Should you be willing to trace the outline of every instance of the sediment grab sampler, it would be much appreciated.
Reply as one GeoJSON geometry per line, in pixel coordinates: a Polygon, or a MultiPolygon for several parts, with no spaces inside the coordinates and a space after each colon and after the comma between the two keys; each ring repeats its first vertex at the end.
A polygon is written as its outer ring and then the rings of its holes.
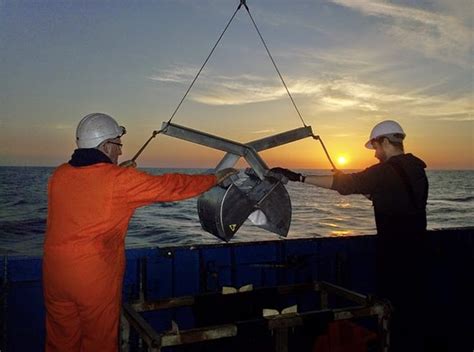
{"type": "Polygon", "coordinates": [[[153,138],[160,134],[166,135],[227,152],[216,167],[215,171],[234,166],[242,156],[251,167],[233,176],[223,184],[213,188],[199,197],[198,202],[198,213],[202,228],[206,231],[225,241],[229,241],[248,218],[254,225],[283,237],[287,236],[290,227],[292,210],[290,197],[284,185],[289,180],[278,174],[272,173],[258,152],[309,137],[319,141],[333,169],[336,169],[320,137],[313,134],[311,126],[307,126],[271,54],[250,12],[245,0],[240,0],[239,4],[220,36],[168,121],[163,123],[160,130],[153,131],[152,135],[131,160],[136,160],[153,138]],[[304,127],[245,143],[241,143],[192,129],[172,123],[174,117],[228,28],[238,12],[242,7],[246,9],[266,51],[304,127]]]}

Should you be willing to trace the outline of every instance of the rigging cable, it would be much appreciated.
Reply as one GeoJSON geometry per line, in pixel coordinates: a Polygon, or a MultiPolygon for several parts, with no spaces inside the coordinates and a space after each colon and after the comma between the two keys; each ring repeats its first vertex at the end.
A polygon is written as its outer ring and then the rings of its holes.
{"type": "Polygon", "coordinates": [[[323,142],[319,135],[316,135],[312,134],[312,138],[319,141],[333,169],[330,171],[334,172],[338,171],[338,170],[334,164],[323,142]]]}
{"type": "Polygon", "coordinates": [[[288,95],[298,115],[304,126],[304,127],[308,127],[307,126],[294,100],[276,64],[270,52],[262,35],[253,18],[247,5],[246,4],[246,0],[241,0],[241,4],[243,3],[244,7],[245,7],[254,26],[262,42],[271,61],[282,83],[285,88],[288,95]]]}
{"type": "MultiPolygon", "coordinates": [[[[184,101],[200,74],[212,55],[223,36],[235,17],[240,8],[244,6],[261,40],[272,63],[299,117],[305,128],[307,126],[290,92],[284,79],[273,58],[259,29],[250,12],[245,0],[240,0],[240,3],[236,9],[216,42],[196,75],[182,98],[170,118],[167,122],[167,125],[169,125],[184,101]]],[[[133,157],[131,160],[134,162],[143,151],[153,138],[154,138],[159,134],[166,130],[166,127],[164,128],[153,132],[152,135],[133,157]]],[[[332,161],[328,152],[320,136],[312,134],[312,138],[319,141],[334,171],[338,170],[337,169],[332,161]]]]}
{"type": "MultiPolygon", "coordinates": [[[[241,0],[241,5],[240,3],[239,7],[243,4],[261,40],[264,47],[282,83],[285,88],[288,95],[304,127],[308,127],[307,126],[287,86],[286,82],[285,82],[281,73],[276,64],[258,27],[252,16],[248,7],[246,4],[246,0],[241,0]]],[[[333,168],[333,171],[336,171],[337,169],[332,161],[330,156],[322,140],[319,135],[312,134],[312,138],[319,141],[330,163],[333,168]]]]}
{"type": "MultiPolygon", "coordinates": [[[[167,125],[169,125],[184,101],[203,69],[209,60],[214,51],[228,28],[238,12],[242,5],[242,1],[233,14],[216,42],[196,75],[182,98],[176,108],[167,122],[167,125]]],[[[131,160],[134,162],[143,151],[153,138],[154,138],[159,134],[166,130],[166,126],[165,128],[155,131],[153,131],[152,135],[134,156],[131,160]]]]}

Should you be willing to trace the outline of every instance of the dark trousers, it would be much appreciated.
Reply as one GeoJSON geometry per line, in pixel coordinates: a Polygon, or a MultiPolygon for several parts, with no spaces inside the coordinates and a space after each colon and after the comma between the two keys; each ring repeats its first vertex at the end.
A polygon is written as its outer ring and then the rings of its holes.
{"type": "Polygon", "coordinates": [[[425,351],[424,343],[426,332],[425,313],[427,309],[424,298],[425,279],[424,275],[426,260],[423,234],[406,233],[400,234],[379,234],[377,245],[377,295],[390,301],[393,307],[393,311],[390,328],[391,332],[391,351],[396,352],[425,351]]]}

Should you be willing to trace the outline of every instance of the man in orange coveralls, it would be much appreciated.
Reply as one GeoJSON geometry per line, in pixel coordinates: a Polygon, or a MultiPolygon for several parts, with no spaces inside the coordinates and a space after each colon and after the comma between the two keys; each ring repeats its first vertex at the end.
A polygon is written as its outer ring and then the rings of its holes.
{"type": "MultiPolygon", "coordinates": [[[[220,170],[214,175],[167,174],[156,177],[130,167],[122,167],[117,165],[122,146],[120,137],[125,133],[125,128],[118,125],[114,119],[106,114],[95,113],[85,116],[80,122],[76,131],[76,142],[78,146],[69,162],[58,167],[49,181],[48,198],[48,214],[43,263],[43,286],[46,311],[46,351],[116,352],[118,348],[118,336],[122,283],[125,266],[125,250],[124,241],[130,219],[136,208],[155,202],[175,201],[193,197],[204,192],[238,171],[231,169],[220,170]]],[[[134,162],[126,162],[124,166],[136,166],[134,162]]]]}

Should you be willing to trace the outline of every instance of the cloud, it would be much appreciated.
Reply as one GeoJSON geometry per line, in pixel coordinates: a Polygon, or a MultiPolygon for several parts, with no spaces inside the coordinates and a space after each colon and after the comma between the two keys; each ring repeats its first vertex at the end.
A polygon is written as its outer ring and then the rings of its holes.
{"type": "Polygon", "coordinates": [[[265,130],[251,131],[248,133],[253,134],[266,134],[264,135],[277,132],[274,130],[276,129],[263,129],[265,130]]]}
{"type": "Polygon", "coordinates": [[[209,105],[240,105],[252,103],[271,101],[281,98],[286,93],[283,87],[277,87],[277,85],[266,82],[263,78],[260,82],[241,76],[237,76],[233,78],[218,77],[212,81],[205,84],[205,89],[192,93],[191,99],[198,102],[209,105]]]}
{"type": "MultiPolygon", "coordinates": [[[[464,66],[472,64],[471,63],[469,54],[472,46],[472,31],[467,27],[456,17],[418,9],[411,7],[392,4],[386,2],[373,0],[332,0],[333,3],[361,12],[365,15],[377,17],[383,19],[382,23],[387,33],[400,45],[422,53],[428,57],[435,58],[442,61],[453,63],[464,66]]],[[[472,8],[466,8],[466,11],[472,11],[472,8]]]]}
{"type": "Polygon", "coordinates": [[[393,104],[399,104],[411,101],[415,98],[405,95],[396,93],[387,88],[379,86],[373,84],[363,83],[351,78],[338,78],[326,82],[319,96],[315,97],[314,102],[317,106],[317,110],[331,111],[358,110],[364,112],[369,112],[386,111],[388,107],[393,104]]]}
{"type": "MultiPolygon", "coordinates": [[[[297,78],[286,83],[292,95],[307,97],[320,103],[321,107],[331,111],[344,109],[348,107],[371,111],[377,111],[379,103],[390,102],[408,101],[413,98],[389,92],[377,86],[358,82],[353,79],[336,76],[332,78],[313,79],[297,78]]],[[[201,74],[199,90],[191,91],[190,99],[206,105],[240,105],[265,102],[288,98],[286,90],[278,80],[251,74],[237,75],[215,75],[211,73],[201,74]]],[[[189,83],[188,74],[192,69],[179,67],[158,73],[151,78],[156,81],[164,82],[189,83]]]]}
{"type": "Polygon", "coordinates": [[[474,121],[474,103],[471,94],[454,99],[448,96],[419,96],[419,98],[411,104],[406,107],[409,111],[411,115],[421,118],[429,118],[434,120],[455,122],[474,121]]]}
{"type": "Polygon", "coordinates": [[[304,28],[320,33],[320,34],[329,36],[331,35],[331,31],[323,26],[314,21],[313,16],[308,19],[302,18],[302,16],[296,15],[290,12],[274,12],[270,6],[265,8],[258,8],[252,9],[253,16],[256,19],[257,25],[263,24],[279,28],[283,26],[291,27],[292,28],[296,26],[304,28]]]}
{"type": "Polygon", "coordinates": [[[457,122],[474,121],[474,117],[472,114],[468,115],[462,114],[457,114],[455,115],[442,117],[438,118],[438,120],[443,121],[457,122]]]}
{"type": "Polygon", "coordinates": [[[332,137],[339,138],[344,138],[351,137],[355,135],[354,133],[339,133],[337,134],[333,134],[329,135],[332,137]]]}
{"type": "Polygon", "coordinates": [[[366,103],[362,103],[357,100],[353,99],[340,98],[326,97],[322,97],[321,101],[327,108],[327,110],[339,111],[347,109],[356,107],[362,110],[372,111],[376,111],[377,107],[373,104],[366,103]]]}
{"type": "MultiPolygon", "coordinates": [[[[286,90],[279,80],[250,74],[238,75],[216,75],[211,72],[205,72],[199,79],[199,88],[191,92],[189,99],[204,104],[213,106],[240,105],[273,101],[288,98],[286,90]]],[[[407,100],[411,98],[389,93],[382,93],[379,87],[367,84],[360,83],[350,79],[335,76],[335,78],[314,79],[300,78],[294,79],[286,83],[292,95],[297,96],[308,97],[319,102],[322,107],[330,111],[342,110],[348,107],[356,108],[367,111],[374,111],[378,110],[377,102],[387,102],[407,100]]],[[[187,83],[191,81],[189,74],[193,69],[182,67],[177,67],[160,72],[148,78],[156,81],[165,82],[187,83]]]]}
{"type": "MultiPolygon", "coordinates": [[[[204,104],[213,105],[239,105],[272,101],[288,97],[285,89],[278,80],[255,76],[245,75],[239,76],[222,76],[216,77],[211,81],[204,83],[205,89],[192,94],[191,99],[204,104]]],[[[293,94],[307,95],[318,94],[322,91],[322,86],[316,82],[308,80],[297,80],[291,84],[290,92],[293,94]]]]}
{"type": "MultiPolygon", "coordinates": [[[[472,120],[473,106],[471,92],[456,97],[445,95],[430,95],[426,93],[428,86],[401,93],[399,89],[387,86],[382,83],[371,83],[365,82],[360,78],[333,73],[331,77],[325,77],[310,79],[297,77],[287,81],[288,88],[293,96],[298,98],[297,102],[305,104],[305,110],[321,112],[334,112],[357,111],[370,117],[392,115],[400,115],[424,118],[445,119],[460,121],[472,120]]],[[[251,74],[239,75],[216,75],[208,72],[200,77],[199,88],[191,92],[189,99],[209,106],[233,106],[273,101],[288,98],[286,90],[278,80],[251,74]]],[[[175,77],[175,82],[185,82],[184,77],[192,70],[178,67],[175,71],[169,70],[164,73],[158,73],[156,77],[175,77]]]]}
{"type": "Polygon", "coordinates": [[[155,81],[161,82],[184,83],[188,83],[190,84],[197,73],[198,69],[194,67],[183,66],[181,65],[177,65],[171,68],[163,70],[157,70],[158,72],[147,77],[149,79],[155,81]]]}

